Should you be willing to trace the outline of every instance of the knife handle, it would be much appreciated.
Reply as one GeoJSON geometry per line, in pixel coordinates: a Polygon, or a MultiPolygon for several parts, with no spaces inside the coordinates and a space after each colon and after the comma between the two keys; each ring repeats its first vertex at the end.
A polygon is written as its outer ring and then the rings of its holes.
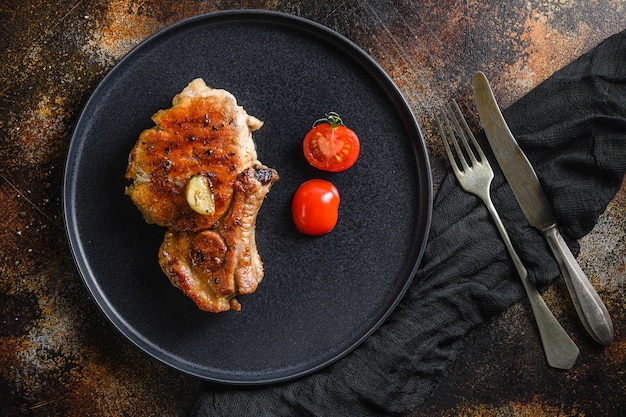
{"type": "Polygon", "coordinates": [[[609,314],[604,304],[584,273],[563,239],[555,223],[543,231],[545,236],[558,264],[577,312],[583,325],[589,334],[599,343],[605,346],[611,345],[614,337],[613,325],[609,314]]]}

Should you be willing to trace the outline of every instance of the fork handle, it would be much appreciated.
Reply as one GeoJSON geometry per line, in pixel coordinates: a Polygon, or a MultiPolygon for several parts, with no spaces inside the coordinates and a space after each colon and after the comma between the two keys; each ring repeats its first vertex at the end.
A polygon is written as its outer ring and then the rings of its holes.
{"type": "Polygon", "coordinates": [[[614,336],[613,325],[609,314],[604,304],[584,273],[564,241],[555,224],[543,231],[543,232],[559,266],[576,310],[585,329],[597,342],[605,346],[612,344],[614,336]]]}
{"type": "Polygon", "coordinates": [[[537,290],[528,279],[527,271],[513,246],[506,230],[490,198],[485,198],[484,201],[494,221],[517,270],[530,303],[536,322],[548,364],[554,368],[563,369],[569,369],[572,367],[579,355],[579,349],[562,327],[556,319],[537,290]]]}

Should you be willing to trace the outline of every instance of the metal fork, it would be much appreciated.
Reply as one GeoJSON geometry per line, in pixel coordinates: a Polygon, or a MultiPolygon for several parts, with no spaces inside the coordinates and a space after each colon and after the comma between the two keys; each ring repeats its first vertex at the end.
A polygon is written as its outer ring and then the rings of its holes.
{"type": "Polygon", "coordinates": [[[454,173],[464,190],[477,196],[484,202],[493,219],[517,270],[529,300],[537,325],[548,364],[554,368],[569,369],[573,366],[579,354],[579,349],[558,322],[547,306],[537,290],[528,279],[527,271],[516,252],[490,197],[490,185],[494,176],[493,171],[482,150],[468,126],[456,102],[452,100],[441,108],[439,112],[435,114],[435,121],[438,128],[454,173]],[[463,150],[459,144],[460,140],[463,150]],[[449,142],[453,145],[452,149],[449,142]],[[457,162],[457,158],[461,166],[457,162]]]}

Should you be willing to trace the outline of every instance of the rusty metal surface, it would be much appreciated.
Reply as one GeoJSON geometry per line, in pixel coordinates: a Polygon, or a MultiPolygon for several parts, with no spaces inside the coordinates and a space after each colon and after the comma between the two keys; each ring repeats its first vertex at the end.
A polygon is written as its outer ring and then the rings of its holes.
{"type": "MultiPolygon", "coordinates": [[[[365,49],[387,70],[405,94],[423,124],[432,158],[435,182],[439,181],[445,162],[438,140],[431,138],[430,108],[453,96],[467,109],[470,105],[470,76],[476,69],[497,75],[490,80],[502,106],[506,107],[551,74],[610,35],[625,29],[626,0],[436,1],[238,1],[123,0],[93,1],[8,0],[0,3],[0,349],[0,415],[69,416],[184,416],[200,382],[179,374],[145,356],[120,336],[106,321],[84,289],[68,250],[61,213],[61,177],[71,130],[81,107],[101,77],[140,41],[166,25],[197,14],[233,8],[253,8],[277,10],[309,18],[341,32],[365,49]]],[[[626,187],[622,187],[592,233],[583,239],[579,261],[606,302],[615,323],[616,342],[602,350],[584,335],[562,284],[550,289],[548,301],[581,348],[582,356],[574,370],[565,373],[548,369],[536,348],[538,342],[526,304],[521,304],[467,337],[467,345],[434,395],[418,408],[414,416],[480,415],[485,416],[523,416],[618,415],[625,409],[626,297],[626,187]]]]}

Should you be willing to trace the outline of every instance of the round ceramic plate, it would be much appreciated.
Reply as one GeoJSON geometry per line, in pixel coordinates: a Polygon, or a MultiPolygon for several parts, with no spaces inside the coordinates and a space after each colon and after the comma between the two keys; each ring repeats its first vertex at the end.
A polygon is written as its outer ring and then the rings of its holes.
{"type": "Polygon", "coordinates": [[[427,154],[419,126],[401,93],[381,68],[352,42],[323,26],[304,19],[275,12],[241,11],[202,15],[175,24],[147,39],[118,63],[93,92],[78,121],[70,145],[65,175],[64,206],[68,238],[79,270],[87,288],[105,315],[122,334],[151,356],[183,372],[211,381],[238,384],[255,384],[277,382],[308,374],[334,362],[356,347],[386,319],[410,285],[425,246],[432,207],[431,178],[427,154]],[[124,192],[127,156],[142,130],[154,126],[150,118],[157,110],[170,107],[173,96],[196,77],[202,77],[210,86],[231,91],[248,113],[266,122],[254,136],[260,161],[278,171],[280,176],[260,210],[257,222],[257,243],[265,268],[265,278],[254,294],[238,297],[243,310],[214,314],[202,312],[168,280],[158,266],[157,253],[166,229],[146,223],[124,192]],[[301,141],[314,121],[330,111],[338,112],[361,139],[361,157],[348,171],[329,175],[308,166],[301,152],[301,141]],[[341,195],[339,223],[331,233],[321,237],[302,236],[292,224],[289,202],[299,184],[311,178],[325,178],[335,183],[341,195]]]}

